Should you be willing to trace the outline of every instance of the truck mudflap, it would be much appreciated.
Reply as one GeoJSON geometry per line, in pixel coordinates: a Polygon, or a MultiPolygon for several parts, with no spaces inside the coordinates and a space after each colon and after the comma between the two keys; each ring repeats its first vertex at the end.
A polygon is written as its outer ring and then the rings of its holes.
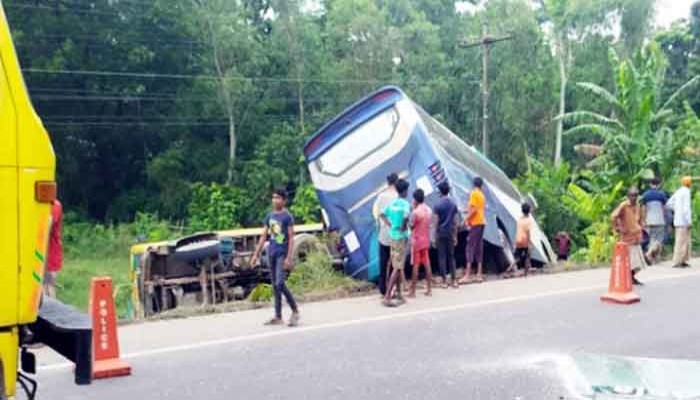
{"type": "Polygon", "coordinates": [[[75,383],[79,385],[91,384],[92,375],[92,328],[89,316],[55,299],[44,297],[37,320],[30,328],[34,335],[33,341],[43,343],[59,353],[75,364],[75,383]]]}

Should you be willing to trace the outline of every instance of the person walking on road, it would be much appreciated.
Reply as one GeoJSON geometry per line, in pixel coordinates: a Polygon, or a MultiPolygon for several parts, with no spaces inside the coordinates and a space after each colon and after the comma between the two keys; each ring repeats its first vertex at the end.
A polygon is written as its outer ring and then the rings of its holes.
{"type": "Polygon", "coordinates": [[[527,276],[531,265],[530,252],[529,248],[533,221],[531,214],[531,206],[525,202],[521,207],[522,213],[523,215],[518,220],[516,228],[516,235],[514,257],[514,261],[513,263],[504,274],[504,278],[515,276],[517,270],[524,270],[524,275],[527,276]]]}
{"type": "Polygon", "coordinates": [[[686,176],[681,179],[681,186],[672,196],[667,203],[668,207],[673,211],[673,223],[675,230],[675,238],[673,260],[673,266],[677,268],[684,268],[689,267],[689,262],[691,250],[692,205],[691,193],[690,188],[692,184],[692,177],[686,176]]]}
{"type": "Polygon", "coordinates": [[[392,271],[388,283],[383,302],[384,306],[393,307],[397,305],[391,301],[394,288],[400,305],[405,302],[401,293],[401,282],[405,264],[409,237],[408,224],[410,216],[410,205],[406,199],[409,185],[405,180],[399,179],[396,183],[396,188],[398,195],[382,212],[380,217],[386,225],[390,227],[389,233],[391,240],[391,257],[392,271]]]}
{"type": "Polygon", "coordinates": [[[283,325],[282,312],[282,296],[284,296],[292,310],[292,314],[289,321],[289,326],[293,327],[299,324],[300,315],[296,301],[286,284],[287,275],[293,269],[294,217],[286,210],[287,192],[283,189],[275,189],[272,195],[272,210],[264,219],[263,233],[251,259],[251,265],[255,266],[266,241],[268,242],[268,263],[271,273],[271,280],[274,298],[274,317],[265,324],[268,325],[283,325]]]}
{"type": "Polygon", "coordinates": [[[486,199],[482,190],[483,180],[479,177],[473,178],[473,189],[470,195],[468,207],[468,211],[465,222],[469,229],[467,238],[466,259],[465,273],[460,283],[471,283],[471,269],[473,264],[477,264],[477,275],[475,281],[479,283],[483,282],[483,276],[482,272],[483,266],[483,249],[484,245],[483,240],[486,221],[485,214],[486,199]]]}
{"type": "Polygon", "coordinates": [[[390,249],[391,239],[389,235],[389,228],[380,217],[382,212],[397,196],[395,185],[398,179],[397,174],[391,173],[386,177],[387,185],[387,189],[380,193],[377,197],[373,206],[372,213],[378,227],[379,257],[379,272],[378,287],[382,296],[386,293],[387,273],[389,267],[390,255],[390,249]]]}
{"type": "Polygon", "coordinates": [[[62,228],[63,210],[62,205],[57,198],[52,202],[51,215],[51,226],[49,235],[48,256],[46,262],[46,272],[43,284],[45,295],[52,298],[56,298],[56,282],[58,273],[61,271],[63,259],[62,232],[62,228]]]}
{"type": "Polygon", "coordinates": [[[621,203],[613,212],[611,215],[612,226],[618,234],[621,242],[625,243],[628,247],[629,251],[630,263],[633,284],[638,285],[643,285],[636,277],[639,272],[647,266],[641,246],[642,236],[642,224],[643,224],[641,207],[638,203],[639,193],[637,187],[631,187],[628,191],[626,200],[621,203]]]}
{"type": "Polygon", "coordinates": [[[430,226],[432,218],[432,211],[424,202],[424,191],[418,188],[413,194],[413,210],[411,216],[411,254],[412,270],[411,285],[408,297],[415,297],[416,288],[420,267],[423,266],[426,273],[426,283],[427,287],[425,295],[430,296],[432,292],[432,274],[429,254],[430,244],[430,226]]]}
{"type": "Polygon", "coordinates": [[[661,181],[657,176],[650,182],[650,188],[644,192],[641,198],[641,202],[646,230],[649,237],[649,244],[646,256],[650,262],[654,262],[661,254],[665,240],[666,224],[664,210],[668,197],[666,193],[659,189],[661,181]]]}
{"type": "Polygon", "coordinates": [[[433,206],[433,212],[437,220],[435,227],[435,237],[438,253],[439,270],[442,278],[442,284],[444,288],[448,288],[447,275],[448,269],[450,273],[453,287],[457,287],[455,267],[454,252],[456,237],[455,233],[456,223],[458,216],[458,210],[456,204],[449,198],[450,188],[448,181],[443,181],[438,186],[440,197],[433,206]]]}

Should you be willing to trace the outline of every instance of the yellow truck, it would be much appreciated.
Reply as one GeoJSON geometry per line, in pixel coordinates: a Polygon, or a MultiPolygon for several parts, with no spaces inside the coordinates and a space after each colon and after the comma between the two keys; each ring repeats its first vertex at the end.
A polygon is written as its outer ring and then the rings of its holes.
{"type": "Polygon", "coordinates": [[[37,384],[28,376],[35,370],[35,359],[26,346],[34,342],[44,342],[76,363],[76,383],[90,383],[89,371],[91,364],[91,331],[88,317],[59,302],[42,298],[42,285],[49,233],[51,226],[50,207],[56,195],[55,170],[55,157],[49,137],[34,109],[25,86],[3,8],[0,0],[0,399],[14,399],[18,382],[27,394],[27,398],[35,398],[37,384]]]}

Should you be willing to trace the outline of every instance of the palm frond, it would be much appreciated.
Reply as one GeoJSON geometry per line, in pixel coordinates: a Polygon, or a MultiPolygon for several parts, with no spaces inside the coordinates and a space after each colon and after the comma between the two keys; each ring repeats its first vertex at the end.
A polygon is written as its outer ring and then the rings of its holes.
{"type": "Polygon", "coordinates": [[[590,82],[578,82],[576,85],[596,95],[601,97],[609,103],[618,107],[621,107],[621,105],[615,95],[614,95],[604,88],[600,86],[590,82]]]}
{"type": "Polygon", "coordinates": [[[571,135],[575,133],[587,131],[597,135],[603,135],[604,133],[609,131],[609,128],[600,124],[591,123],[587,124],[581,124],[567,130],[562,135],[571,135]]]}
{"type": "Polygon", "coordinates": [[[603,123],[608,124],[615,125],[623,129],[624,129],[624,125],[616,118],[610,118],[598,113],[587,111],[573,111],[554,118],[555,121],[562,120],[568,122],[576,123],[586,119],[593,120],[599,123],[603,123]]]}
{"type": "Polygon", "coordinates": [[[691,79],[684,84],[671,95],[661,108],[662,111],[672,104],[683,92],[694,85],[700,80],[700,76],[696,76],[691,79]]]}

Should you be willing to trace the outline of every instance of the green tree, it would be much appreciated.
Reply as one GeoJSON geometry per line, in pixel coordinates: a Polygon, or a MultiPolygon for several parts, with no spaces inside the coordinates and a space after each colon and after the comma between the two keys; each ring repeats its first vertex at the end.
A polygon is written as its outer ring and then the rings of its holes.
{"type": "Polygon", "coordinates": [[[668,98],[662,100],[660,93],[664,76],[665,61],[663,54],[655,43],[651,43],[630,60],[620,60],[615,51],[610,49],[611,64],[614,66],[615,86],[614,94],[593,83],[578,83],[577,86],[596,95],[608,105],[603,113],[591,111],[577,111],[566,114],[561,118],[573,122],[577,125],[568,130],[567,134],[585,130],[599,136],[603,144],[603,152],[592,163],[599,176],[606,181],[608,189],[620,182],[630,185],[637,184],[640,179],[648,179],[657,174],[669,177],[672,173],[671,168],[683,155],[684,138],[674,134],[670,121],[674,114],[672,106],[686,90],[696,83],[697,78],[690,80],[668,98]]]}

